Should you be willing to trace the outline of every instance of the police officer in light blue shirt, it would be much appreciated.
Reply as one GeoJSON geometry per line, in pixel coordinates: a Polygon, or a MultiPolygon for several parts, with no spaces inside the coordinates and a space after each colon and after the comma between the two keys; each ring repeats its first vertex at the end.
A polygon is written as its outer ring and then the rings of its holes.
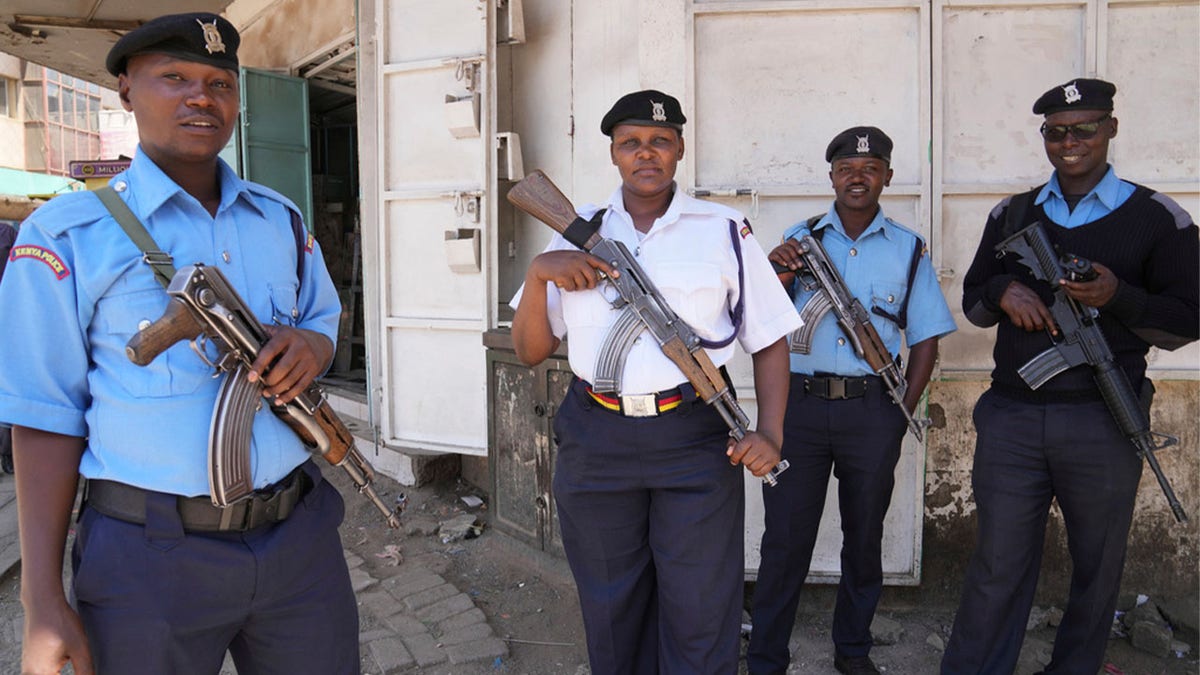
{"type": "MultiPolygon", "coordinates": [[[[338,492],[322,479],[299,437],[263,405],[254,418],[251,451],[253,495],[222,510],[209,497],[207,458],[209,429],[220,381],[186,342],[176,343],[143,368],[126,357],[126,342],[165,312],[169,298],[139,249],[93,193],[59,196],[34,213],[21,227],[0,292],[0,313],[15,318],[0,335],[0,351],[9,361],[0,372],[0,421],[13,424],[22,553],[22,599],[26,610],[21,672],[55,672],[68,661],[77,673],[217,673],[228,650],[240,671],[358,673],[357,610],[337,530],[344,511],[338,492]],[[62,586],[61,560],[78,474],[87,481],[72,554],[74,603],[68,604],[62,586]]],[[[221,270],[270,335],[252,369],[266,396],[287,403],[329,366],[341,307],[319,249],[303,232],[293,203],[268,188],[241,180],[217,157],[235,127],[238,113],[237,30],[221,16],[201,13],[158,17],[124,36],[111,50],[107,63],[123,104],[137,118],[140,142],[132,165],[109,183],[176,266],[199,262],[221,270]]]]}
{"type": "MultiPolygon", "coordinates": [[[[765,518],[760,567],[754,590],[751,639],[746,656],[750,674],[784,674],[790,662],[788,647],[803,582],[810,564],[831,470],[837,475],[843,538],[840,581],[833,622],[834,664],[839,673],[878,673],[868,654],[872,645],[870,626],[882,589],[881,545],[884,519],[889,504],[907,420],[880,379],[843,333],[831,311],[812,326],[810,354],[790,354],[791,381],[784,427],[782,455],[792,467],[780,476],[777,488],[763,491],[765,518]]],[[[879,196],[891,178],[891,139],[876,127],[854,127],[836,135],[825,152],[836,197],[828,213],[787,229],[783,243],[768,256],[779,268],[797,270],[801,264],[797,239],[810,231],[821,243],[851,292],[870,313],[871,321],[892,356],[900,355],[902,338],[909,346],[905,407],[914,410],[930,378],[937,353],[938,339],[956,329],[921,237],[887,217],[879,207],[879,196]]],[[[792,292],[798,311],[819,291],[803,288],[787,270],[779,278],[792,292]]]]}

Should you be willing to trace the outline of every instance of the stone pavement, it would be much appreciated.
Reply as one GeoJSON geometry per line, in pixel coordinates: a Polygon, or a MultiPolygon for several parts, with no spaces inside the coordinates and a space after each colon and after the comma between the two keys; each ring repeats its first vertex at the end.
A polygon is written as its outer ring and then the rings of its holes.
{"type": "MultiPolygon", "coordinates": [[[[414,561],[408,559],[400,565],[400,571],[383,578],[375,577],[361,557],[346,551],[353,586],[359,601],[361,654],[363,673],[371,675],[391,675],[410,672],[463,671],[469,663],[478,669],[501,662],[508,654],[508,645],[495,635],[485,616],[469,595],[414,561]]],[[[0,472],[0,577],[4,576],[19,560],[14,478],[0,472]]],[[[21,620],[20,616],[4,618],[16,640],[21,640],[21,620]]],[[[227,659],[221,675],[236,675],[231,661],[227,659]]],[[[0,671],[13,666],[0,663],[0,671]]]]}
{"type": "Polygon", "coordinates": [[[495,635],[485,616],[469,596],[441,577],[410,561],[405,561],[399,574],[381,580],[372,576],[360,557],[351,553],[347,557],[353,585],[359,601],[360,621],[364,668],[376,667],[371,671],[387,675],[440,665],[457,666],[480,661],[499,662],[508,654],[507,644],[495,635]]]}

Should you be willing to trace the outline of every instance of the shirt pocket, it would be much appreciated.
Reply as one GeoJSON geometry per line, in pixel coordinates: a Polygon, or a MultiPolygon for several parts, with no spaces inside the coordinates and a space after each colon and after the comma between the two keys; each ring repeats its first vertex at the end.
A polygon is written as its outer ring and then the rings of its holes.
{"type": "Polygon", "coordinates": [[[271,319],[274,324],[285,326],[296,326],[300,315],[298,307],[298,282],[268,283],[269,294],[271,303],[271,319]]]}
{"type": "Polygon", "coordinates": [[[876,308],[893,317],[899,318],[903,305],[905,290],[905,286],[894,282],[874,281],[871,286],[871,300],[870,309],[876,328],[884,342],[890,345],[899,339],[899,325],[892,319],[874,312],[876,308]]]}
{"type": "Polygon", "coordinates": [[[140,367],[128,360],[125,354],[125,345],[141,330],[162,316],[166,308],[167,297],[161,287],[104,297],[97,304],[97,317],[104,335],[103,344],[93,344],[94,358],[100,359],[110,356],[114,362],[111,366],[120,384],[131,396],[139,398],[165,397],[192,393],[211,380],[212,369],[201,360],[183,340],[169,346],[148,364],[140,367]]]}
{"type": "Polygon", "coordinates": [[[720,269],[717,265],[694,262],[675,262],[657,265],[652,274],[652,279],[669,307],[690,326],[702,333],[711,333],[720,323],[722,313],[728,311],[727,292],[724,286],[720,269]]]}

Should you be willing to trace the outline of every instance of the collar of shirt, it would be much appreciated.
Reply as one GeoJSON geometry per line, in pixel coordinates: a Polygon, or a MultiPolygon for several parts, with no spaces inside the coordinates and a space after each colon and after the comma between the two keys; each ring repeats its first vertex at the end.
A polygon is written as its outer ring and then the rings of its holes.
{"type": "MultiPolygon", "coordinates": [[[[163,172],[161,168],[143,152],[139,146],[129,168],[113,180],[123,179],[137,187],[137,200],[140,214],[143,219],[148,218],[162,206],[176,196],[198,203],[195,199],[163,172]]],[[[221,188],[221,202],[218,208],[218,213],[232,206],[240,197],[244,197],[243,202],[251,206],[262,215],[266,215],[251,197],[246,184],[226,163],[223,159],[218,158],[218,178],[221,188]]]]}
{"type": "MultiPolygon", "coordinates": [[[[817,230],[827,227],[831,227],[845,238],[849,239],[839,215],[836,210],[836,202],[833,202],[826,213],[813,228],[813,235],[817,230]]],[[[888,239],[892,239],[893,235],[887,227],[888,220],[883,211],[881,206],[872,221],[859,237],[865,237],[877,232],[888,239]]]]}
{"type": "MultiPolygon", "coordinates": [[[[674,190],[672,199],[665,213],[657,219],[647,235],[676,222],[684,215],[706,215],[711,213],[712,209],[705,203],[686,194],[675,181],[672,186],[674,190]]],[[[632,227],[632,218],[625,209],[623,197],[623,187],[619,186],[608,199],[605,206],[611,213],[618,213],[623,215],[623,220],[632,227]]]]}
{"type": "MultiPolygon", "coordinates": [[[[1110,211],[1115,209],[1121,202],[1119,195],[1121,182],[1110,163],[1105,174],[1093,189],[1080,200],[1081,203],[1093,197],[1097,199],[1110,211]]],[[[1034,203],[1040,205],[1052,197],[1066,201],[1057,177],[1057,171],[1055,171],[1047,183],[1036,197],[1034,203]]]]}

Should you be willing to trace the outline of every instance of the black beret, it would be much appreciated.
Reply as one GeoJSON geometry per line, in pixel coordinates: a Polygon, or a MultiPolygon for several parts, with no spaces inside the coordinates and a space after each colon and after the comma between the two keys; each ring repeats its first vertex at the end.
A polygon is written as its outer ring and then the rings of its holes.
{"type": "Polygon", "coordinates": [[[603,134],[611,136],[612,129],[619,124],[626,123],[644,126],[655,126],[670,127],[682,132],[682,125],[687,122],[677,98],[656,90],[644,90],[627,94],[621,97],[604,116],[601,122],[601,130],[603,134]]]}
{"type": "Polygon", "coordinates": [[[828,163],[836,159],[850,157],[875,157],[890,163],[890,157],[894,142],[881,130],[872,126],[857,126],[846,130],[836,135],[827,147],[825,158],[828,163]]]}
{"type": "Polygon", "coordinates": [[[1117,88],[1111,83],[1097,79],[1079,78],[1053,88],[1041,95],[1034,104],[1032,110],[1034,114],[1045,115],[1068,110],[1090,110],[1113,111],[1113,97],[1117,88]]]}
{"type": "Polygon", "coordinates": [[[240,37],[235,27],[226,19],[214,14],[201,12],[160,16],[149,21],[121,37],[109,52],[106,61],[106,69],[115,76],[125,72],[128,58],[141,53],[160,53],[188,60],[236,71],[238,67],[237,50],[240,43],[240,37]]]}

